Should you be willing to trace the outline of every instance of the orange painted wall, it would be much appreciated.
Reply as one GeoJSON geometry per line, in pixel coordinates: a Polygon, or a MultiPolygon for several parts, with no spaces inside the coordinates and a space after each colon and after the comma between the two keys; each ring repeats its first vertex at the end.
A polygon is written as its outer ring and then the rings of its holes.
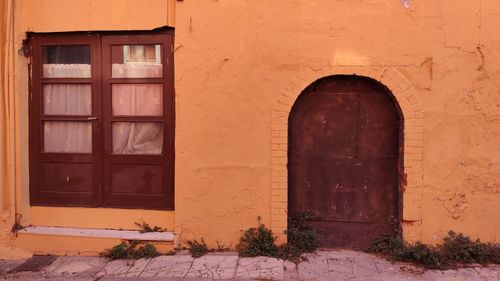
{"type": "Polygon", "coordinates": [[[203,237],[208,241],[220,240],[235,242],[244,226],[256,224],[255,218],[259,215],[276,230],[283,227],[286,207],[286,151],[272,148],[286,143],[286,118],[294,99],[306,85],[323,76],[338,73],[362,73],[384,79],[391,90],[398,93],[398,103],[419,103],[419,113],[402,112],[409,118],[405,122],[405,170],[408,175],[404,204],[404,234],[407,239],[433,243],[439,241],[450,228],[489,241],[500,241],[500,185],[498,179],[500,167],[500,40],[498,34],[500,23],[500,3],[495,0],[454,1],[450,0],[412,0],[406,9],[399,0],[335,1],[328,0],[308,1],[221,1],[202,0],[176,2],[176,33],[177,49],[175,53],[177,105],[176,165],[177,187],[176,230],[183,230],[186,238],[203,237]],[[389,74],[395,76],[404,83],[392,83],[389,74]],[[285,134],[280,138],[273,137],[273,132],[285,134]]]}
{"type": "MultiPolygon", "coordinates": [[[[419,112],[405,112],[405,144],[405,171],[408,175],[404,205],[404,219],[412,222],[403,226],[406,239],[434,243],[449,230],[461,231],[486,241],[500,241],[499,209],[500,137],[500,44],[497,28],[500,24],[500,5],[497,0],[454,1],[450,0],[413,0],[406,9],[399,0],[331,1],[276,0],[272,1],[189,0],[179,1],[155,0],[99,1],[23,0],[15,2],[15,26],[13,46],[18,49],[26,31],[44,32],[94,30],[145,30],[167,25],[176,27],[175,73],[176,103],[176,211],[161,217],[171,223],[180,241],[203,238],[209,244],[235,245],[244,228],[256,225],[258,216],[278,233],[283,230],[286,219],[286,117],[294,99],[306,85],[326,75],[341,73],[359,73],[381,80],[393,91],[401,104],[418,104],[419,112]]],[[[16,103],[14,109],[17,125],[17,151],[15,180],[4,189],[17,194],[15,211],[22,214],[26,225],[38,217],[28,205],[27,118],[27,58],[15,56],[16,103]]],[[[7,233],[8,223],[3,223],[1,233],[7,233]]],[[[6,221],[13,221],[11,210],[6,221]]]]}

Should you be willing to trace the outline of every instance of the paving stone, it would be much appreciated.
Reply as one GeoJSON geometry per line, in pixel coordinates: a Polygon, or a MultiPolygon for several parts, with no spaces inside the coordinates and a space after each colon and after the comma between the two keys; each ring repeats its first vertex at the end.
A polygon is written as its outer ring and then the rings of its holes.
{"type": "Polygon", "coordinates": [[[117,277],[121,277],[126,276],[126,275],[130,268],[134,265],[135,261],[133,260],[114,260],[109,262],[98,272],[96,276],[99,277],[106,276],[117,277]]]}
{"type": "Polygon", "coordinates": [[[74,256],[64,257],[64,256],[58,258],[48,267],[42,272],[49,276],[68,275],[82,277],[90,276],[94,276],[107,264],[107,260],[105,258],[93,257],[82,257],[74,256]]]}
{"type": "Polygon", "coordinates": [[[146,259],[142,258],[144,259],[139,259],[134,261],[129,269],[125,275],[125,277],[136,277],[142,274],[146,267],[151,261],[153,259],[146,259]]]}
{"type": "MultiPolygon", "coordinates": [[[[303,255],[309,260],[296,265],[291,262],[266,257],[246,258],[239,258],[233,253],[223,253],[211,254],[195,260],[188,255],[161,256],[153,259],[143,259],[135,261],[119,260],[109,262],[105,259],[93,257],[59,257],[47,268],[38,272],[17,272],[5,274],[0,274],[0,280],[41,281],[59,280],[78,281],[89,281],[99,277],[101,281],[196,281],[220,279],[244,281],[255,280],[325,281],[329,280],[406,281],[460,281],[465,280],[500,281],[500,266],[496,265],[443,271],[437,270],[428,270],[406,263],[388,261],[374,255],[359,252],[347,251],[320,251],[316,253],[303,255]]],[[[0,267],[15,266],[23,261],[0,261],[0,267]]]]}
{"type": "Polygon", "coordinates": [[[152,276],[165,277],[184,277],[188,272],[194,260],[191,256],[187,255],[177,255],[173,256],[160,256],[153,259],[152,260],[141,275],[141,277],[148,277],[152,276]]]}
{"type": "Polygon", "coordinates": [[[284,280],[297,280],[299,279],[298,274],[297,264],[294,263],[289,261],[284,261],[283,267],[284,273],[284,280]]]}
{"type": "MultiPolygon", "coordinates": [[[[214,279],[210,278],[192,278],[186,277],[182,278],[176,277],[105,277],[101,279],[98,280],[101,281],[211,281],[214,279]]],[[[256,281],[254,280],[233,280],[236,281],[256,281]]]]}
{"type": "Polygon", "coordinates": [[[49,265],[53,263],[57,258],[56,256],[33,256],[22,263],[16,267],[12,269],[13,273],[15,271],[39,271],[49,265]]]}
{"type": "Polygon", "coordinates": [[[275,258],[265,257],[255,257],[251,258],[239,258],[238,265],[236,271],[236,278],[255,278],[269,280],[284,280],[284,275],[283,268],[284,266],[283,261],[275,258]]]}
{"type": "Polygon", "coordinates": [[[477,267],[473,268],[478,274],[481,277],[486,281],[496,281],[500,280],[500,270],[499,266],[487,266],[483,267],[477,267]]]}
{"type": "Polygon", "coordinates": [[[308,260],[298,264],[297,269],[297,277],[301,280],[305,281],[312,280],[331,280],[330,273],[328,262],[328,256],[323,253],[313,253],[305,254],[304,257],[308,260]]]}
{"type": "Polygon", "coordinates": [[[27,276],[25,274],[18,276],[14,277],[10,277],[6,279],[1,279],[0,277],[0,280],[30,281],[93,281],[96,279],[93,277],[72,277],[68,276],[64,277],[54,277],[34,276],[27,276]]]}
{"type": "Polygon", "coordinates": [[[356,260],[354,258],[350,257],[345,257],[339,258],[331,257],[333,258],[328,258],[327,261],[329,271],[331,271],[344,274],[353,274],[353,264],[356,260]]]}
{"type": "Polygon", "coordinates": [[[0,275],[4,274],[11,271],[13,269],[22,264],[26,261],[25,259],[21,259],[19,260],[0,260],[0,275]]]}
{"type": "Polygon", "coordinates": [[[205,255],[205,256],[195,259],[193,263],[186,276],[187,277],[199,277],[203,278],[224,279],[229,279],[234,278],[236,271],[238,256],[205,255]]]}
{"type": "Polygon", "coordinates": [[[408,273],[392,273],[387,272],[379,274],[375,274],[371,276],[358,276],[357,275],[355,279],[352,280],[374,281],[419,281],[421,280],[421,276],[408,273]]]}
{"type": "Polygon", "coordinates": [[[443,281],[485,281],[474,269],[470,268],[464,268],[466,269],[450,270],[443,271],[435,270],[430,270],[425,272],[422,276],[422,280],[443,281]]]}

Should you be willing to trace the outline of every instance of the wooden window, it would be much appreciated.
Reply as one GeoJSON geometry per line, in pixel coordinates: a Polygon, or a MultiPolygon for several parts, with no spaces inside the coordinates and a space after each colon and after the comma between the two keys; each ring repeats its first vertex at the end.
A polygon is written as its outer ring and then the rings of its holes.
{"type": "Polygon", "coordinates": [[[30,199],[32,205],[137,208],[174,210],[174,115],[172,30],[150,33],[95,33],[31,34],[31,69],[30,124],[30,199]]]}

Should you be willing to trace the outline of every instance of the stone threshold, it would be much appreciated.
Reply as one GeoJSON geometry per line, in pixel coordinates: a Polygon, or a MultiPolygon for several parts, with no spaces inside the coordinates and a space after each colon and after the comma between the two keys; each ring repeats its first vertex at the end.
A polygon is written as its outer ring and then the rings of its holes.
{"type": "Polygon", "coordinates": [[[144,233],[134,230],[97,229],[81,228],[58,227],[46,226],[28,226],[18,231],[19,234],[36,234],[45,235],[66,236],[83,237],[106,238],[113,238],[127,240],[152,241],[162,241],[169,242],[174,241],[174,232],[148,232],[144,233]]]}

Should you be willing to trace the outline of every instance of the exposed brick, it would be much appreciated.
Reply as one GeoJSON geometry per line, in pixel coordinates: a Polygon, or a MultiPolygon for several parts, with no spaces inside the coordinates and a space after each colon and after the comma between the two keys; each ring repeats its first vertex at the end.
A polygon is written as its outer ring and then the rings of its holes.
{"type": "Polygon", "coordinates": [[[281,203],[275,202],[275,204],[273,204],[273,208],[286,209],[288,208],[286,207],[288,207],[286,203],[282,203],[281,201],[281,203]]]}
{"type": "Polygon", "coordinates": [[[405,154],[422,154],[423,152],[423,147],[421,146],[407,146],[405,149],[405,154]]]}
{"type": "Polygon", "coordinates": [[[282,209],[274,209],[274,207],[271,211],[271,214],[274,215],[284,215],[284,217],[287,213],[286,210],[282,209]]]}
{"type": "Polygon", "coordinates": [[[275,228],[280,229],[278,230],[282,232],[286,229],[287,225],[287,221],[286,220],[282,221],[272,220],[271,223],[273,228],[275,228]]]}
{"type": "Polygon", "coordinates": [[[423,127],[424,123],[424,120],[420,118],[416,118],[418,119],[409,119],[405,120],[405,126],[408,127],[415,127],[415,126],[419,127],[423,127]]]}
{"type": "Polygon", "coordinates": [[[285,181],[283,182],[272,182],[271,187],[272,189],[279,190],[286,190],[288,189],[287,184],[287,182],[285,181]]]}
{"type": "Polygon", "coordinates": [[[422,112],[407,112],[409,113],[405,113],[404,116],[405,120],[416,119],[423,119],[424,117],[424,113],[422,112]]]}
{"type": "Polygon", "coordinates": [[[278,103],[288,106],[292,107],[291,106],[293,105],[294,101],[293,99],[285,98],[286,97],[281,97],[278,101],[278,103]]]}
{"type": "Polygon", "coordinates": [[[289,112],[290,110],[291,109],[287,106],[282,104],[276,103],[277,104],[273,105],[273,109],[274,111],[278,111],[289,112]]]}
{"type": "Polygon", "coordinates": [[[272,111],[272,118],[277,117],[282,117],[283,112],[277,111],[272,111]]]}
{"type": "Polygon", "coordinates": [[[284,137],[273,137],[272,139],[272,143],[277,144],[284,144],[288,143],[288,139],[284,137]]]}
{"type": "Polygon", "coordinates": [[[412,105],[418,104],[420,103],[416,95],[412,95],[407,98],[408,102],[412,105]]]}
{"type": "Polygon", "coordinates": [[[271,156],[281,156],[285,157],[287,156],[287,152],[282,150],[274,150],[271,152],[271,156]]]}
{"type": "MultiPolygon", "coordinates": [[[[383,66],[368,59],[355,59],[357,66],[347,65],[352,63],[352,57],[347,59],[329,60],[329,66],[317,67],[313,70],[310,66],[300,70],[296,76],[292,77],[282,92],[278,101],[273,107],[272,120],[271,161],[271,226],[275,234],[283,238],[282,232],[286,227],[287,221],[286,217],[288,189],[286,165],[287,161],[288,139],[288,118],[291,107],[302,90],[308,85],[317,79],[335,74],[358,74],[379,80],[391,90],[401,106],[405,120],[404,153],[404,165],[405,171],[408,175],[408,183],[404,196],[404,217],[413,220],[421,217],[421,205],[417,198],[421,198],[423,187],[422,173],[424,126],[424,116],[418,95],[404,75],[394,69],[383,66]]],[[[421,239],[421,232],[420,221],[403,226],[405,238],[409,240],[416,240],[421,239]]]]}
{"type": "Polygon", "coordinates": [[[414,140],[423,142],[423,132],[418,132],[406,131],[404,135],[405,141],[406,142],[410,140],[414,140]]]}
{"type": "Polygon", "coordinates": [[[284,130],[288,130],[288,126],[287,123],[282,123],[284,124],[272,124],[271,129],[273,130],[277,130],[281,131],[284,130]]]}
{"type": "Polygon", "coordinates": [[[272,196],[271,198],[272,202],[271,207],[276,203],[283,203],[287,204],[287,201],[288,199],[286,195],[275,195],[277,196],[272,196]]]}
{"type": "Polygon", "coordinates": [[[423,147],[423,141],[419,139],[420,140],[411,139],[407,139],[409,140],[404,140],[404,144],[405,150],[408,147],[423,147]]]}
{"type": "Polygon", "coordinates": [[[287,158],[285,157],[280,157],[276,156],[271,158],[271,164],[287,164],[287,158]]]}
{"type": "Polygon", "coordinates": [[[405,129],[405,133],[423,133],[423,128],[425,127],[421,126],[407,126],[405,129]]]}
{"type": "Polygon", "coordinates": [[[271,196],[287,196],[287,190],[283,189],[271,189],[271,196]]]}

